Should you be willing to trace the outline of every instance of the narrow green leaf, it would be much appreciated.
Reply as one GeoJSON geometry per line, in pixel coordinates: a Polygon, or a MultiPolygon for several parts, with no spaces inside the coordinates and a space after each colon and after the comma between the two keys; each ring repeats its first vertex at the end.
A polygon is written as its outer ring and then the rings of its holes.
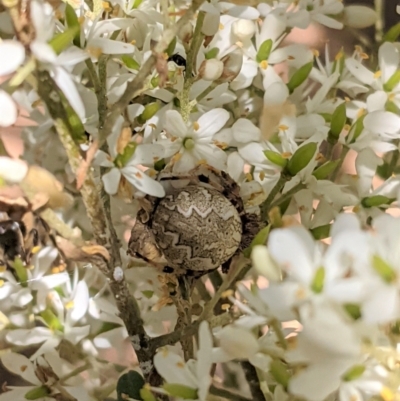
{"type": "Polygon", "coordinates": [[[154,291],[149,290],[145,290],[143,291],[142,292],[142,293],[145,297],[149,299],[153,296],[154,292],[154,291]]]}
{"type": "Polygon", "coordinates": [[[356,121],[352,126],[349,133],[348,137],[351,138],[351,142],[349,143],[354,143],[360,135],[362,132],[364,128],[363,121],[366,115],[367,114],[364,114],[356,120],[356,121]]]}
{"type": "Polygon", "coordinates": [[[256,235],[253,239],[249,247],[245,249],[244,248],[243,255],[248,258],[249,258],[251,254],[253,248],[257,245],[265,245],[267,241],[268,237],[271,227],[272,226],[268,225],[267,226],[261,229],[256,235]]]}
{"type": "Polygon", "coordinates": [[[342,377],[343,379],[343,381],[351,381],[359,378],[364,373],[365,369],[366,369],[364,365],[355,365],[346,372],[344,374],[342,377]]]}
{"type": "Polygon", "coordinates": [[[172,56],[176,46],[177,40],[176,35],[172,41],[171,41],[166,50],[166,52],[168,56],[168,57],[172,56]]]}
{"type": "Polygon", "coordinates": [[[288,173],[292,176],[294,176],[308,165],[313,158],[317,150],[318,144],[314,142],[311,142],[306,144],[299,147],[292,156],[289,160],[286,169],[288,173]]]}
{"type": "Polygon", "coordinates": [[[283,168],[286,167],[287,163],[288,163],[288,159],[284,158],[280,153],[270,150],[265,150],[263,152],[267,159],[273,163],[283,168]]]}
{"type": "Polygon", "coordinates": [[[134,70],[138,70],[140,69],[140,65],[139,64],[136,60],[131,57],[127,55],[123,55],[121,58],[122,62],[124,63],[127,68],[134,70]]]}
{"type": "Polygon", "coordinates": [[[332,120],[332,114],[328,113],[318,113],[324,118],[325,122],[330,123],[332,120]]]}
{"type": "Polygon", "coordinates": [[[323,291],[325,276],[325,270],[323,267],[319,267],[316,271],[312,282],[311,285],[311,290],[315,293],[320,293],[323,291]]]}
{"type": "Polygon", "coordinates": [[[384,205],[389,205],[394,201],[397,199],[393,198],[389,198],[385,196],[381,195],[376,195],[364,198],[363,198],[361,202],[362,206],[366,208],[383,206],[384,205]]]}
{"type": "Polygon", "coordinates": [[[42,386],[31,389],[24,396],[26,400],[35,400],[43,398],[48,396],[49,394],[50,396],[50,391],[45,386],[42,386]]]}
{"type": "Polygon", "coordinates": [[[78,27],[78,29],[73,39],[73,42],[75,46],[80,47],[80,24],[76,13],[72,6],[68,3],[66,3],[65,14],[67,25],[70,28],[74,28],[78,27]]]}
{"type": "Polygon", "coordinates": [[[313,235],[314,239],[319,240],[326,238],[328,238],[330,235],[330,231],[331,225],[329,224],[325,224],[327,225],[323,225],[310,230],[312,235],[313,235]]]}
{"type": "Polygon", "coordinates": [[[309,62],[298,69],[292,76],[287,84],[290,93],[291,93],[307,79],[311,71],[313,66],[313,62],[309,62]]]}
{"type": "Polygon", "coordinates": [[[400,22],[390,28],[388,32],[383,36],[383,42],[396,42],[398,38],[400,35],[400,22]]]}
{"type": "Polygon", "coordinates": [[[393,113],[399,115],[400,113],[400,108],[392,101],[390,101],[388,100],[385,105],[385,110],[393,113]]]}
{"type": "Polygon", "coordinates": [[[10,263],[11,267],[14,269],[21,286],[26,288],[28,278],[27,267],[25,266],[20,258],[16,258],[13,262],[10,263]]]}
{"type": "Polygon", "coordinates": [[[320,166],[317,169],[316,168],[312,174],[317,180],[320,180],[325,179],[335,170],[338,165],[340,161],[338,160],[334,160],[336,161],[329,161],[320,166]]]}
{"type": "Polygon", "coordinates": [[[52,47],[56,54],[59,54],[69,46],[80,31],[80,26],[74,26],[72,27],[67,29],[63,32],[55,35],[51,40],[50,38],[49,45],[52,47]]]}
{"type": "Polygon", "coordinates": [[[256,61],[259,63],[265,60],[267,60],[271,52],[273,44],[273,41],[270,39],[268,39],[262,43],[260,47],[256,56],[256,61]]]}
{"type": "Polygon", "coordinates": [[[290,377],[291,376],[287,368],[283,363],[283,362],[277,359],[274,359],[270,364],[270,372],[274,379],[286,389],[289,383],[290,377]]]}
{"type": "Polygon", "coordinates": [[[388,92],[390,92],[399,84],[400,80],[400,70],[396,70],[394,73],[383,86],[384,90],[388,92]]]}
{"type": "Polygon", "coordinates": [[[392,283],[396,278],[396,273],[394,269],[385,261],[380,257],[378,255],[374,255],[372,259],[372,267],[386,283],[392,283]]]}
{"type": "Polygon", "coordinates": [[[340,133],[341,133],[346,122],[346,106],[345,102],[343,102],[336,108],[332,116],[331,126],[330,131],[332,135],[336,138],[339,138],[340,133]]]}
{"type": "Polygon", "coordinates": [[[43,319],[50,329],[55,330],[62,332],[63,332],[64,328],[57,316],[48,308],[47,307],[44,311],[40,312],[40,315],[43,319]]]}
{"type": "Polygon", "coordinates": [[[218,48],[212,48],[212,49],[208,51],[205,55],[206,60],[207,59],[211,59],[216,58],[218,54],[220,49],[218,48]]]}
{"type": "Polygon", "coordinates": [[[361,308],[359,305],[352,303],[348,303],[343,305],[346,312],[355,320],[357,320],[361,318],[362,317],[361,308]]]}
{"type": "Polygon", "coordinates": [[[146,386],[140,390],[140,395],[142,400],[145,401],[158,401],[156,397],[153,394],[150,389],[146,388],[146,386]]]}

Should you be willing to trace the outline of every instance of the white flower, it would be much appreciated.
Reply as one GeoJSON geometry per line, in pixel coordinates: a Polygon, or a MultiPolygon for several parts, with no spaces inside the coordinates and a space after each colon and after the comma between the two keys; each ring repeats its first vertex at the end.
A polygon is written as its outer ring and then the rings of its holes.
{"type": "Polygon", "coordinates": [[[317,22],[330,28],[337,29],[343,29],[343,24],[330,16],[333,15],[337,15],[342,12],[344,7],[343,3],[339,0],[326,0],[322,1],[316,0],[300,0],[299,5],[300,9],[307,10],[311,19],[317,22]]]}
{"type": "Polygon", "coordinates": [[[120,181],[122,176],[137,189],[146,194],[161,197],[165,195],[164,189],[161,184],[150,177],[141,169],[137,166],[142,165],[153,166],[156,161],[162,158],[163,154],[163,146],[156,144],[138,144],[131,143],[134,147],[134,153],[127,161],[120,164],[118,160],[119,153],[117,151],[117,143],[120,136],[123,122],[123,117],[118,119],[113,128],[113,133],[107,139],[109,147],[110,156],[102,151],[98,151],[96,158],[96,164],[105,167],[111,167],[110,171],[103,175],[102,178],[106,192],[112,195],[117,193],[120,181]]]}
{"type": "Polygon", "coordinates": [[[205,401],[208,393],[208,389],[211,383],[210,371],[212,364],[212,338],[209,327],[207,322],[203,321],[200,325],[199,330],[199,348],[197,354],[197,360],[189,360],[186,364],[180,356],[166,349],[161,350],[154,356],[154,364],[158,372],[167,383],[180,384],[197,390],[197,399],[201,401],[205,401]]]}
{"type": "Polygon", "coordinates": [[[206,162],[210,165],[218,169],[223,170],[226,165],[226,156],[225,152],[213,143],[213,137],[225,124],[229,118],[229,114],[226,110],[220,109],[214,109],[204,114],[195,122],[186,124],[179,112],[172,110],[166,112],[165,130],[167,134],[168,139],[163,139],[157,142],[164,146],[165,150],[165,157],[174,157],[173,170],[176,172],[186,172],[192,169],[198,164],[202,162],[206,162]]]}

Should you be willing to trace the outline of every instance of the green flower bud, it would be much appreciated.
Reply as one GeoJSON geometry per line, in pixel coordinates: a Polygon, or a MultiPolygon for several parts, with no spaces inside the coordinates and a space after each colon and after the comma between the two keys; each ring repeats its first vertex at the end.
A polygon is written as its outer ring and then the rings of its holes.
{"type": "Polygon", "coordinates": [[[121,168],[125,166],[134,154],[137,144],[133,142],[131,142],[124,148],[123,153],[117,154],[119,155],[115,158],[114,163],[117,167],[121,168]]]}
{"type": "Polygon", "coordinates": [[[336,161],[329,161],[320,166],[317,169],[316,168],[312,174],[317,180],[320,180],[325,179],[335,170],[338,165],[340,161],[338,160],[334,160],[336,161]]]}
{"type": "Polygon", "coordinates": [[[347,313],[355,320],[357,320],[361,318],[362,317],[361,310],[360,306],[356,304],[350,303],[346,303],[348,304],[344,304],[344,308],[347,313]]]}
{"type": "Polygon", "coordinates": [[[291,93],[305,81],[308,77],[311,71],[313,66],[313,62],[310,62],[304,65],[294,73],[287,84],[290,93],[291,93]]]}
{"type": "Polygon", "coordinates": [[[169,58],[172,54],[173,54],[176,46],[177,40],[176,35],[171,42],[169,44],[166,50],[166,52],[169,58]]]}
{"type": "Polygon", "coordinates": [[[164,390],[166,390],[170,395],[184,399],[188,399],[192,400],[197,399],[197,390],[187,386],[179,384],[167,383],[166,382],[163,386],[164,390]]]}
{"type": "Polygon", "coordinates": [[[166,164],[164,159],[159,159],[161,160],[157,160],[154,164],[154,169],[157,171],[162,171],[164,168],[166,164]]]}
{"type": "Polygon", "coordinates": [[[262,43],[257,53],[256,57],[256,61],[259,63],[265,60],[267,60],[271,52],[273,44],[273,41],[270,39],[268,39],[262,43]]]}
{"type": "Polygon", "coordinates": [[[306,144],[299,147],[290,159],[286,167],[286,171],[292,176],[294,176],[308,165],[313,158],[317,150],[318,144],[314,142],[311,142],[306,144]]]}
{"type": "Polygon", "coordinates": [[[51,393],[50,392],[47,387],[43,386],[39,387],[37,387],[28,391],[25,395],[25,399],[30,400],[36,400],[47,396],[51,393]]]}
{"type": "Polygon", "coordinates": [[[140,392],[145,384],[143,377],[136,371],[130,370],[129,372],[122,375],[118,380],[116,388],[118,401],[126,401],[127,397],[138,400],[142,400],[140,392]]]}
{"type": "Polygon", "coordinates": [[[273,163],[283,168],[287,166],[288,160],[285,158],[279,153],[271,150],[265,150],[263,152],[267,159],[273,163]]]}
{"type": "Polygon", "coordinates": [[[323,267],[319,267],[316,271],[312,282],[311,285],[311,290],[315,293],[320,293],[323,291],[325,276],[325,270],[323,267]]]}
{"type": "Polygon", "coordinates": [[[342,131],[344,126],[345,126],[346,120],[346,106],[344,102],[343,102],[336,108],[332,116],[331,126],[330,133],[333,137],[337,139],[342,131]]]}
{"type": "Polygon", "coordinates": [[[139,70],[140,66],[139,64],[136,60],[131,57],[127,55],[123,55],[121,58],[126,67],[133,70],[139,70]]]}
{"type": "Polygon", "coordinates": [[[144,110],[141,115],[137,117],[137,120],[139,124],[143,124],[157,113],[160,108],[160,106],[158,102],[152,102],[154,103],[150,103],[145,106],[144,110]]]}
{"type": "Polygon", "coordinates": [[[153,394],[150,389],[146,388],[146,386],[144,386],[140,391],[140,396],[142,397],[138,399],[142,399],[144,401],[157,401],[157,399],[153,394]]]}

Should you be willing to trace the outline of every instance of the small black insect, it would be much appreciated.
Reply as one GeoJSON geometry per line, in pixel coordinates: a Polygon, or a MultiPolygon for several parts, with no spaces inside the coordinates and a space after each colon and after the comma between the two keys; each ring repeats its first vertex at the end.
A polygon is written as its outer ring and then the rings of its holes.
{"type": "Polygon", "coordinates": [[[173,61],[177,66],[184,67],[186,70],[186,59],[177,53],[170,56],[167,61],[173,61]]]}

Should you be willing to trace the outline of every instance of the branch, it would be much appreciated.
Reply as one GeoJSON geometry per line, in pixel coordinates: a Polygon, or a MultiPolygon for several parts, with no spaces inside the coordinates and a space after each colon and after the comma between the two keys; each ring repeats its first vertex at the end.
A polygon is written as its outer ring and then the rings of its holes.
{"type": "Polygon", "coordinates": [[[235,393],[225,389],[211,385],[209,389],[210,394],[225,398],[232,401],[252,401],[251,399],[247,398],[235,393]]]}
{"type": "Polygon", "coordinates": [[[282,173],[281,174],[277,182],[268,195],[267,199],[260,205],[261,217],[262,221],[266,221],[268,216],[268,213],[271,207],[271,203],[272,203],[279,192],[283,189],[285,185],[290,179],[291,178],[286,175],[282,173]]]}
{"type": "Polygon", "coordinates": [[[104,127],[102,127],[99,133],[99,146],[101,147],[104,142],[111,131],[119,115],[121,115],[132,99],[139,95],[145,84],[147,78],[155,67],[156,66],[157,56],[165,51],[176,35],[192,18],[195,13],[205,0],[193,0],[191,7],[186,12],[184,16],[174,25],[164,31],[164,35],[163,37],[154,48],[153,53],[142,66],[136,76],[128,85],[124,93],[118,101],[113,106],[105,121],[104,127]]]}

